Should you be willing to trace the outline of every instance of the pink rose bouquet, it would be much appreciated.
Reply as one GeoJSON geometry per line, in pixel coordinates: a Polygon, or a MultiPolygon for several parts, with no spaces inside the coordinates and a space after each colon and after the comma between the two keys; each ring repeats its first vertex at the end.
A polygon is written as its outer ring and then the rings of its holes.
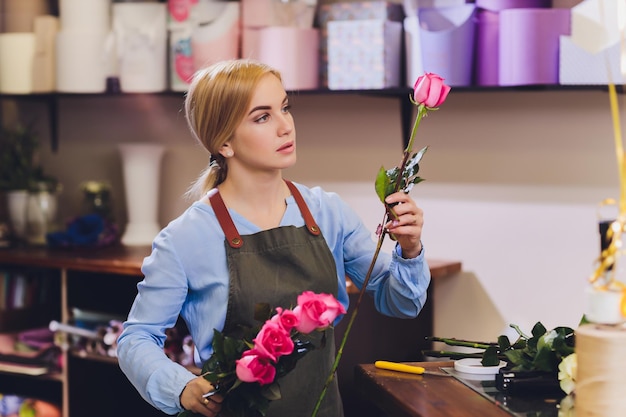
{"type": "MultiPolygon", "coordinates": [[[[222,409],[228,416],[241,417],[253,415],[265,415],[271,401],[280,399],[279,379],[290,372],[304,355],[318,347],[313,343],[314,338],[306,336],[318,331],[322,331],[332,326],[338,317],[346,313],[345,309],[333,295],[306,291],[297,297],[297,305],[292,310],[275,307],[273,316],[268,304],[260,304],[256,306],[256,319],[263,323],[259,328],[249,329],[241,339],[223,335],[220,331],[214,330],[213,348],[214,352],[210,359],[203,364],[202,375],[213,384],[224,397],[222,409]]],[[[189,411],[179,413],[179,417],[195,415],[189,411]]]]}

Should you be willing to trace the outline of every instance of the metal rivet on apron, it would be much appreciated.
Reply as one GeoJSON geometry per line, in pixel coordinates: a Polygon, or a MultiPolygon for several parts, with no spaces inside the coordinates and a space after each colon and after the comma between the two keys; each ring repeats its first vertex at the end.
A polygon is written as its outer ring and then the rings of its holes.
{"type": "Polygon", "coordinates": [[[236,237],[231,240],[232,245],[236,246],[240,246],[242,242],[242,240],[240,238],[236,237]]]}
{"type": "Polygon", "coordinates": [[[319,228],[316,226],[310,226],[310,229],[309,229],[311,232],[316,234],[319,233],[319,228]]]}

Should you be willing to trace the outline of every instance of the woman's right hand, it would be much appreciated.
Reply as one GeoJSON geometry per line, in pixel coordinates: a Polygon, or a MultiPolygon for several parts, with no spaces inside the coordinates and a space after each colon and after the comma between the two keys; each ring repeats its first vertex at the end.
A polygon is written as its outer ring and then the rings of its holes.
{"type": "Polygon", "coordinates": [[[221,405],[223,398],[221,395],[217,394],[206,396],[206,394],[211,393],[215,390],[214,386],[208,381],[202,377],[196,377],[187,383],[180,396],[180,401],[181,405],[184,409],[189,410],[207,417],[214,417],[218,415],[221,409],[221,405]]]}

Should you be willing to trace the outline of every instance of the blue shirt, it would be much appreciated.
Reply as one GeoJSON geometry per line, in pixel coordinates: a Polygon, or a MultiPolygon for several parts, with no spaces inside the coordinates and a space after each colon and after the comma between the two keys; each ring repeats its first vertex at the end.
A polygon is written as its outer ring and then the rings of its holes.
{"type": "MultiPolygon", "coordinates": [[[[180,216],[164,228],[154,240],[151,254],[143,261],[142,272],[145,277],[137,286],[138,292],[118,342],[117,353],[121,369],[146,401],[168,414],[175,414],[183,410],[178,399],[185,386],[195,375],[182,366],[173,362],[164,354],[165,330],[174,326],[180,314],[186,322],[196,346],[195,359],[199,367],[212,353],[213,329],[223,330],[228,300],[229,279],[224,246],[224,234],[210,205],[199,201],[194,203],[180,216]]],[[[371,233],[358,216],[337,194],[325,191],[319,187],[310,188],[297,184],[335,259],[339,291],[338,299],[348,310],[348,299],[345,277],[349,276],[357,287],[361,288],[372,260],[376,245],[371,233]]],[[[396,245],[391,254],[380,252],[366,290],[374,299],[377,310],[383,314],[403,318],[416,317],[426,301],[426,294],[430,279],[430,272],[423,253],[413,259],[402,259],[400,246],[396,245]]],[[[304,222],[294,198],[290,196],[287,200],[287,207],[280,226],[303,226],[304,222]]],[[[228,210],[241,236],[261,232],[261,229],[234,211],[228,210]]]]}

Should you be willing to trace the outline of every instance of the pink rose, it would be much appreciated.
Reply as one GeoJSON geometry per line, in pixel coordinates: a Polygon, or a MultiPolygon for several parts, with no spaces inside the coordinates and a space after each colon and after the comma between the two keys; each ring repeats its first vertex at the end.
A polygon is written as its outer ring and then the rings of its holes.
{"type": "Polygon", "coordinates": [[[413,98],[415,102],[419,104],[422,104],[428,108],[435,108],[443,104],[451,88],[443,83],[444,79],[438,75],[433,73],[426,73],[425,75],[421,76],[415,81],[413,98]]]}
{"type": "Polygon", "coordinates": [[[297,326],[299,321],[297,316],[290,310],[285,310],[280,307],[276,307],[277,314],[272,317],[271,321],[278,323],[285,331],[289,333],[293,328],[297,326]]]}
{"type": "Polygon", "coordinates": [[[306,291],[298,296],[297,302],[298,304],[293,311],[299,318],[299,323],[295,328],[302,333],[309,333],[316,329],[323,329],[332,325],[335,320],[338,316],[346,313],[345,308],[336,298],[330,294],[316,294],[311,291],[306,291]]]}
{"type": "Polygon", "coordinates": [[[273,361],[276,362],[280,356],[291,354],[294,348],[294,343],[289,334],[279,323],[269,320],[265,322],[265,323],[254,340],[255,348],[260,354],[269,358],[273,361]]]}
{"type": "Polygon", "coordinates": [[[252,349],[245,352],[242,356],[242,358],[236,361],[236,374],[239,379],[244,382],[259,382],[262,386],[273,382],[277,371],[270,361],[270,359],[262,355],[259,355],[257,351],[252,349]]]}

